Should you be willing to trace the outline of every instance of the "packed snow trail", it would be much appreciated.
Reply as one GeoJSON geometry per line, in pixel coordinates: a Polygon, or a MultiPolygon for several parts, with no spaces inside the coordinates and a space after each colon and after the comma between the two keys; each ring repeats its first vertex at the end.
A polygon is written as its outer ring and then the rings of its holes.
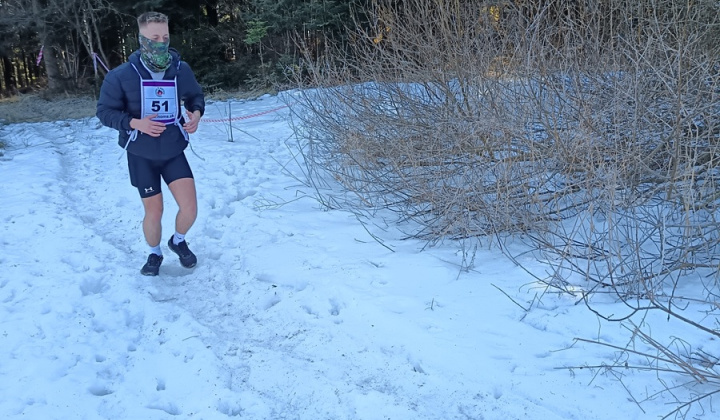
{"type": "MultiPolygon", "coordinates": [[[[457,252],[450,246],[419,252],[424,243],[387,239],[394,253],[375,242],[350,214],[321,210],[296,179],[287,107],[263,114],[284,104],[280,98],[267,96],[255,101],[234,102],[232,115],[260,115],[235,123],[234,142],[228,142],[227,125],[209,121],[226,117],[228,103],[211,103],[187,154],[196,177],[200,216],[186,238],[200,263],[192,270],[183,268],[167,248],[159,277],[147,278],[138,273],[148,251],[141,232],[142,209],[136,191],[128,182],[125,158],[116,143],[116,132],[101,126],[95,117],[77,121],[13,125],[9,128],[13,145],[0,164],[0,175],[11,181],[3,183],[0,296],[2,315],[0,323],[0,418],[62,419],[444,419],[561,419],[646,418],[617,384],[604,378],[576,377],[558,367],[582,363],[577,352],[561,351],[573,345],[573,337],[593,335],[599,326],[592,314],[562,297],[548,297],[527,314],[492,285],[504,286],[519,299],[533,299],[532,279],[493,250],[478,250],[476,270],[459,276],[457,252]]],[[[164,243],[172,232],[176,208],[165,185],[164,243]]]]}

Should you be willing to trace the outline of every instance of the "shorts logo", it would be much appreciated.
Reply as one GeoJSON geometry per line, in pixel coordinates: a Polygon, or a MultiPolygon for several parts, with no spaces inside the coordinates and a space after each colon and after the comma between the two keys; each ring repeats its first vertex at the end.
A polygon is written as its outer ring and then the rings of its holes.
{"type": "Polygon", "coordinates": [[[146,194],[149,193],[154,192],[153,187],[148,187],[150,188],[146,188],[144,189],[146,194]]]}
{"type": "Polygon", "coordinates": [[[163,88],[157,88],[156,92],[155,93],[157,97],[161,97],[164,96],[165,92],[163,88]]]}

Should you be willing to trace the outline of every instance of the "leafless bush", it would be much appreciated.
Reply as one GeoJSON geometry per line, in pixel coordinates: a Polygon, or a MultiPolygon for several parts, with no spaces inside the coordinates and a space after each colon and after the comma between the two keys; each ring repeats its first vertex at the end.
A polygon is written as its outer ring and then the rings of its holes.
{"type": "Polygon", "coordinates": [[[429,239],[468,237],[504,232],[547,231],[551,225],[585,210],[609,189],[634,189],[666,179],[670,150],[667,139],[678,122],[672,121],[674,101],[653,86],[667,82],[647,75],[655,69],[644,62],[658,54],[638,45],[641,40],[654,48],[656,40],[640,35],[633,2],[558,2],[536,7],[536,2],[515,2],[499,6],[475,2],[444,2],[413,0],[402,2],[381,1],[370,14],[373,26],[358,25],[356,42],[343,50],[332,50],[321,62],[308,61],[308,85],[332,88],[303,92],[307,113],[299,115],[308,139],[307,157],[315,183],[340,182],[351,195],[324,195],[326,202],[355,211],[366,208],[394,210],[401,220],[415,222],[413,235],[429,239]],[[629,48],[644,48],[628,55],[629,48]]]}
{"type": "Polygon", "coordinates": [[[533,183],[544,170],[533,163],[542,155],[534,150],[533,139],[526,134],[526,110],[512,109],[517,104],[509,100],[514,91],[533,90],[532,84],[501,76],[503,54],[486,49],[486,44],[492,43],[509,52],[511,40],[498,37],[489,8],[471,3],[462,5],[445,2],[410,1],[406,2],[384,2],[373,11],[374,25],[364,30],[359,26],[357,39],[348,52],[337,50],[310,68],[310,85],[330,88],[308,92],[304,102],[309,112],[301,116],[304,127],[309,127],[307,157],[314,175],[313,181],[320,184],[329,179],[340,182],[352,195],[326,195],[325,199],[333,205],[355,210],[365,207],[394,210],[401,220],[414,222],[418,228],[412,235],[430,239],[484,235],[496,231],[529,229],[542,221],[540,203],[527,201],[528,183],[533,183]],[[487,25],[477,26],[477,19],[484,19],[487,25]]]}
{"type": "Polygon", "coordinates": [[[581,369],[595,371],[594,378],[598,375],[607,375],[619,381],[628,393],[631,401],[635,402],[642,411],[647,414],[643,408],[644,404],[654,400],[661,400],[670,409],[661,419],[674,418],[700,418],[703,414],[712,417],[715,412],[712,402],[712,397],[720,393],[720,374],[718,370],[719,358],[685,340],[675,337],[663,344],[634,323],[630,322],[625,326],[630,334],[629,342],[623,346],[614,345],[600,340],[577,339],[577,341],[605,347],[615,353],[609,360],[595,365],[571,366],[562,367],[574,371],[581,369]],[[636,386],[631,379],[631,373],[650,372],[658,381],[661,387],[636,386]]]}
{"type": "MultiPolygon", "coordinates": [[[[709,0],[683,2],[676,0],[517,1],[507,2],[408,0],[401,2],[378,0],[368,13],[369,23],[358,19],[354,43],[337,47],[319,61],[306,60],[298,79],[302,98],[295,114],[309,181],[327,206],[347,209],[359,215],[378,212],[394,214],[411,236],[435,241],[445,238],[478,238],[520,234],[551,263],[552,273],[541,279],[549,286],[570,292],[569,282],[582,282],[582,297],[593,311],[592,296],[612,294],[626,304],[627,314],[597,314],[619,322],[648,311],[660,311],[710,335],[718,336],[718,280],[720,228],[718,221],[720,164],[720,2],[709,0]],[[689,304],[705,315],[697,320],[682,315],[689,304]]],[[[681,366],[682,355],[667,359],[681,366]]]]}
{"type": "Polygon", "coordinates": [[[358,211],[363,207],[394,210],[401,219],[416,222],[416,236],[433,239],[531,231],[542,247],[560,255],[608,264],[606,270],[594,263],[588,271],[575,266],[576,271],[601,283],[632,280],[618,277],[618,267],[628,276],[658,275],[676,269],[716,266],[717,229],[714,220],[719,107],[718,102],[718,4],[708,0],[689,5],[669,0],[582,2],[515,2],[493,7],[479,2],[444,2],[412,0],[401,2],[383,1],[370,13],[375,24],[359,33],[349,51],[333,50],[323,61],[309,63],[309,84],[327,89],[304,90],[305,113],[299,115],[303,125],[312,182],[338,181],[350,195],[326,194],[326,203],[358,211]],[[662,244],[662,267],[645,261],[661,254],[652,244],[662,244]]]}
{"type": "MultiPolygon", "coordinates": [[[[547,230],[528,233],[534,242],[546,255],[554,270],[547,283],[563,290],[579,278],[586,281],[581,297],[590,309],[605,320],[628,322],[650,312],[658,312],[714,339],[720,338],[718,318],[720,285],[718,281],[720,226],[718,222],[718,143],[720,139],[719,63],[720,49],[716,43],[720,26],[717,2],[682,3],[669,0],[646,2],[632,10],[633,31],[619,39],[611,62],[620,64],[614,72],[583,73],[592,80],[587,86],[606,86],[602,95],[610,95],[600,107],[582,115],[575,133],[583,133],[588,139],[587,156],[596,156],[579,174],[576,197],[566,196],[573,203],[588,203],[560,223],[551,224],[547,230]],[[625,304],[623,313],[601,311],[596,303],[609,293],[625,304]]],[[[665,345],[634,325],[633,334],[657,353],[646,365],[668,384],[664,391],[676,398],[677,408],[669,414],[682,417],[692,404],[698,404],[719,392],[715,363],[708,369],[695,366],[693,353],[680,347],[665,345]],[[701,391],[683,400],[671,383],[694,383],[701,391]]],[[[625,354],[639,355],[633,342],[625,348],[625,354]]],[[[708,360],[717,357],[707,353],[708,360]]]]}

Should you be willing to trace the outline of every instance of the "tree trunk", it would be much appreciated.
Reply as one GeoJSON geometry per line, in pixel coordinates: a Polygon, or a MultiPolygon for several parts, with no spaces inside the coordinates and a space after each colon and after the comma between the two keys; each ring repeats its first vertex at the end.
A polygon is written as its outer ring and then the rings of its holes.
{"type": "Polygon", "coordinates": [[[58,63],[55,53],[55,46],[46,46],[44,56],[45,67],[48,80],[48,90],[52,93],[57,93],[65,91],[65,84],[58,63]]]}
{"type": "Polygon", "coordinates": [[[2,62],[3,69],[3,73],[4,89],[9,92],[14,91],[15,87],[16,88],[12,74],[13,74],[13,65],[10,59],[7,55],[1,55],[0,59],[2,62]]]}
{"type": "Polygon", "coordinates": [[[207,15],[209,25],[213,27],[217,27],[219,23],[219,17],[217,9],[217,5],[218,1],[216,0],[207,0],[203,2],[205,7],[207,15]]]}
{"type": "Polygon", "coordinates": [[[25,49],[21,47],[20,51],[20,55],[16,58],[15,63],[17,70],[17,78],[18,88],[22,90],[22,89],[26,88],[29,84],[27,77],[27,73],[25,68],[27,60],[27,55],[25,49]]]}

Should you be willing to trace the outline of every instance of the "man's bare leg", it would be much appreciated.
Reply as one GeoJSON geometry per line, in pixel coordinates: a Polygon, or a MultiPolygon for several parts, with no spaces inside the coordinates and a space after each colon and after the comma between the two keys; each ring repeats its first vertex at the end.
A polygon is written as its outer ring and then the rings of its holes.
{"type": "Polygon", "coordinates": [[[179,207],[175,223],[176,235],[179,235],[176,242],[174,239],[175,235],[169,240],[168,245],[171,250],[177,254],[180,258],[181,265],[187,268],[191,268],[195,266],[197,262],[197,258],[189,249],[187,243],[184,239],[184,236],[188,231],[195,221],[197,216],[197,201],[195,185],[193,178],[182,178],[172,182],[168,185],[179,207]]]}
{"type": "Polygon", "coordinates": [[[143,221],[143,230],[146,241],[150,247],[155,247],[160,244],[162,232],[162,225],[161,225],[163,210],[163,202],[162,193],[150,197],[144,198],[142,200],[145,212],[145,215],[143,221]]]}
{"type": "Polygon", "coordinates": [[[178,205],[179,209],[175,221],[175,231],[181,234],[186,234],[194,223],[197,217],[197,201],[195,184],[193,178],[182,178],[172,182],[168,185],[178,205]]]}
{"type": "Polygon", "coordinates": [[[148,245],[152,248],[158,248],[151,251],[146,264],[141,268],[141,274],[150,276],[154,276],[158,275],[160,266],[163,260],[162,253],[159,248],[162,232],[162,228],[161,223],[163,211],[163,203],[162,194],[156,194],[156,195],[142,199],[145,212],[143,223],[143,232],[148,245]]]}

